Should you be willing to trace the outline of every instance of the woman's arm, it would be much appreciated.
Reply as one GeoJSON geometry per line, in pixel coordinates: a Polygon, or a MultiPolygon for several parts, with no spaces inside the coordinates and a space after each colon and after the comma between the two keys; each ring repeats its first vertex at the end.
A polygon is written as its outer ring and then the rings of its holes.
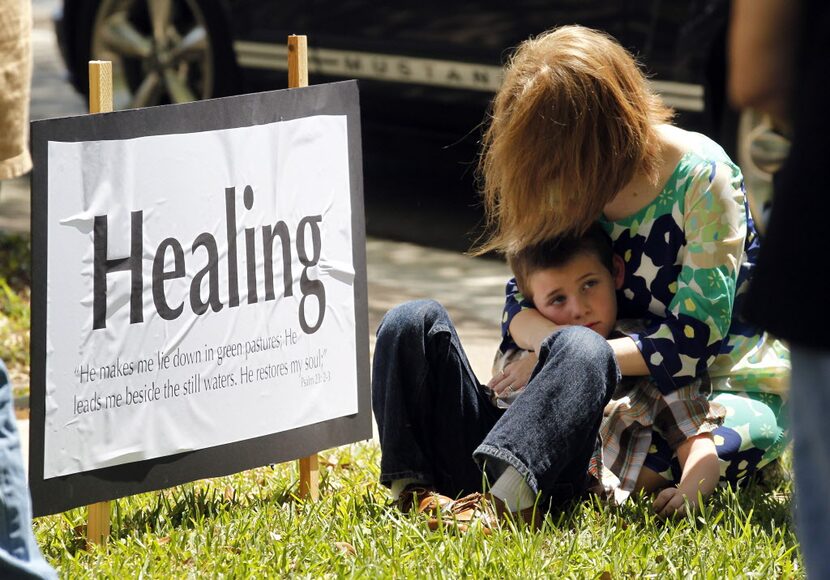
{"type": "Polygon", "coordinates": [[[643,295],[653,304],[644,329],[626,333],[636,344],[658,389],[666,395],[704,375],[723,349],[723,342],[728,339],[740,270],[747,237],[746,207],[739,171],[732,166],[711,161],[701,161],[683,180],[682,220],[666,214],[653,221],[646,243],[654,253],[661,245],[654,240],[671,239],[680,246],[674,263],[663,255],[664,263],[651,279],[647,270],[645,280],[652,293],[643,295]],[[653,306],[655,298],[666,307],[653,306]]]}
{"type": "Polygon", "coordinates": [[[733,0],[730,27],[729,97],[733,105],[739,108],[750,107],[769,113],[778,121],[785,120],[789,117],[788,102],[792,85],[795,66],[794,49],[794,32],[796,28],[798,2],[785,0],[733,0]]]}
{"type": "Polygon", "coordinates": [[[614,352],[620,371],[623,376],[643,376],[650,375],[650,371],[643,357],[634,340],[629,337],[615,338],[608,341],[614,352]]]}

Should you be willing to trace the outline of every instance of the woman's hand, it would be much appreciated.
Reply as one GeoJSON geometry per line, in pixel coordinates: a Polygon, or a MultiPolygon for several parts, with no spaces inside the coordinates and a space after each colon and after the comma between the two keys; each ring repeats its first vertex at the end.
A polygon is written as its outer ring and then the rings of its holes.
{"type": "Polygon", "coordinates": [[[495,375],[488,384],[488,388],[494,392],[497,397],[502,397],[518,391],[526,386],[535,367],[538,360],[538,355],[534,352],[529,352],[527,355],[520,359],[507,365],[502,372],[495,375]]]}

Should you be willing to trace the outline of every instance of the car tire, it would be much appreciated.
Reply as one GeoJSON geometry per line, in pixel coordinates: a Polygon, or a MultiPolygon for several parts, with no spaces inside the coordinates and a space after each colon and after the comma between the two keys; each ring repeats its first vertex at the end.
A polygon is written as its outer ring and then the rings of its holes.
{"type": "Polygon", "coordinates": [[[239,92],[239,76],[227,24],[227,17],[218,0],[81,0],[73,19],[75,35],[72,67],[77,89],[88,94],[88,60],[111,60],[113,64],[113,101],[116,109],[131,108],[226,96],[239,92]],[[151,3],[155,10],[151,16],[151,3]]]}

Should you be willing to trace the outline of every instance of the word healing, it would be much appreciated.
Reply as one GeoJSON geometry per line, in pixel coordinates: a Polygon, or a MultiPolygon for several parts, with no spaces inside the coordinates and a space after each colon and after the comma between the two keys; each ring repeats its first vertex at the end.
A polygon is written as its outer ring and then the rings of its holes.
{"type": "MultiPolygon", "coordinates": [[[[107,276],[114,272],[129,271],[131,276],[130,309],[130,324],[144,322],[143,302],[144,276],[142,259],[143,249],[143,211],[131,211],[130,252],[128,257],[110,258],[108,254],[108,215],[95,216],[93,230],[94,257],[93,294],[93,329],[106,329],[107,293],[107,276]]],[[[274,226],[266,225],[261,228],[261,245],[257,244],[255,227],[244,229],[248,305],[259,302],[257,260],[260,249],[263,257],[264,301],[276,300],[274,287],[275,269],[274,258],[276,241],[280,244],[283,297],[294,296],[291,237],[287,224],[280,219],[274,226]]],[[[308,270],[318,264],[321,253],[320,215],[302,217],[297,226],[295,236],[296,252],[303,269],[298,283],[302,298],[300,302],[299,323],[305,334],[312,334],[321,327],[325,313],[326,297],[323,281],[308,278],[308,270]],[[308,322],[306,302],[310,295],[317,299],[318,312],[315,322],[308,322]],[[306,245],[306,237],[310,232],[311,252],[306,245]]],[[[219,296],[220,276],[220,253],[217,241],[209,232],[203,232],[194,239],[190,248],[191,257],[200,252],[207,260],[206,265],[193,276],[189,292],[189,308],[196,315],[206,314],[208,308],[217,313],[225,306],[219,296]],[[202,288],[204,278],[208,281],[206,298],[202,288]]],[[[165,285],[167,281],[185,277],[185,253],[181,242],[174,237],[167,237],[157,247],[153,258],[151,291],[156,312],[165,320],[174,320],[182,314],[186,302],[175,305],[169,303],[165,285]],[[167,269],[165,262],[168,254],[172,254],[172,268],[167,269]]],[[[226,265],[228,288],[228,308],[236,308],[240,305],[239,288],[235,187],[225,188],[225,211],[227,252],[226,265]]],[[[244,188],[243,201],[246,210],[252,210],[254,200],[253,189],[249,185],[244,188]]]]}

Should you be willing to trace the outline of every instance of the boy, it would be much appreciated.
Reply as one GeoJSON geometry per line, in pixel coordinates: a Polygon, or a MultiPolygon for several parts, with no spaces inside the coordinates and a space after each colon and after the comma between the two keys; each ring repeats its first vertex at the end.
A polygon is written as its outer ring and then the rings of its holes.
{"type": "MultiPolygon", "coordinates": [[[[675,449],[682,471],[679,486],[664,489],[654,501],[654,510],[662,517],[684,511],[686,498],[694,506],[698,495],[707,496],[715,489],[719,476],[718,458],[711,433],[723,421],[724,411],[718,404],[710,404],[706,398],[707,378],[703,377],[669,395],[661,394],[649,377],[624,377],[607,407],[600,431],[601,444],[589,469],[604,492],[620,504],[635,490],[655,491],[669,483],[665,478],[645,465],[654,429],[675,449]]],[[[588,327],[608,339],[614,332],[623,334],[633,326],[629,321],[617,321],[616,291],[623,285],[624,261],[613,253],[608,237],[599,225],[595,224],[583,236],[553,239],[509,255],[508,260],[520,292],[533,303],[538,312],[557,325],[579,325],[588,327]]],[[[518,396],[529,378],[536,359],[534,353],[522,350],[506,340],[502,343],[494,365],[494,377],[489,384],[495,405],[505,409],[518,396]]]]}

